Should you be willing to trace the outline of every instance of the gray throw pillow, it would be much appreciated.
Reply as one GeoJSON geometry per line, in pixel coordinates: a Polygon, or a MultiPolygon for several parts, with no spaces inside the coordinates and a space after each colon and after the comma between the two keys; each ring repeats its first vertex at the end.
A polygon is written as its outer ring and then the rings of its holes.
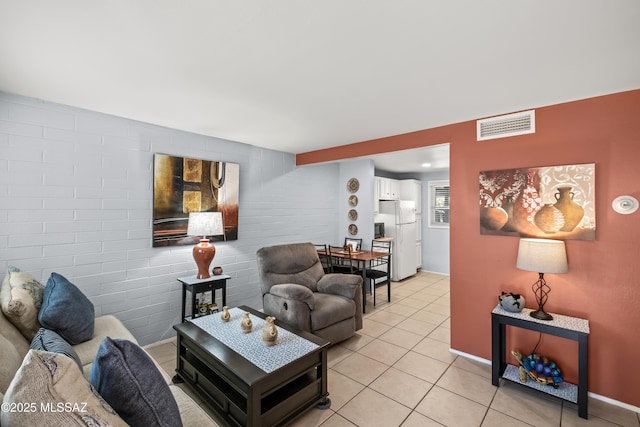
{"type": "Polygon", "coordinates": [[[42,305],[38,317],[39,322],[44,328],[55,331],[69,343],[75,345],[89,340],[93,337],[95,316],[94,307],[90,300],[73,284],[60,274],[53,272],[45,286],[42,305]]]}
{"type": "Polygon", "coordinates": [[[83,367],[80,359],[73,347],[58,334],[55,332],[41,327],[36,334],[30,346],[31,349],[52,352],[62,354],[67,356],[74,360],[83,373],[83,367]]]}
{"type": "Polygon", "coordinates": [[[182,426],[179,409],[168,385],[151,358],[136,344],[130,341],[105,337],[101,343],[91,369],[90,382],[98,392],[126,423],[132,426],[155,426],[178,427],[182,426]]]}
{"type": "Polygon", "coordinates": [[[15,408],[21,410],[0,410],[0,425],[5,426],[44,426],[123,427],[127,425],[92,387],[70,358],[60,354],[34,350],[29,350],[15,376],[4,395],[2,408],[15,408]]]}

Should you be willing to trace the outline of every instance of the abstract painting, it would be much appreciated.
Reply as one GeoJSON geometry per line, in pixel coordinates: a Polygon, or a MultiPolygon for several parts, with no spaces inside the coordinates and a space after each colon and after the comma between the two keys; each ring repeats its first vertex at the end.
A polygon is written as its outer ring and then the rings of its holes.
{"type": "Polygon", "coordinates": [[[201,236],[187,236],[188,217],[190,212],[222,212],[224,234],[220,236],[208,236],[211,241],[236,240],[238,236],[239,168],[239,164],[226,162],[179,157],[162,154],[154,154],[153,223],[153,246],[192,245],[197,244],[201,236]]]}

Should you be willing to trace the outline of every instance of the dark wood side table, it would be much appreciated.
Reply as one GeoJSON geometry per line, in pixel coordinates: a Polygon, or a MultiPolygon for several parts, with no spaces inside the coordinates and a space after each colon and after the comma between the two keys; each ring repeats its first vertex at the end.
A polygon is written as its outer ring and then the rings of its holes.
{"type": "Polygon", "coordinates": [[[190,316],[195,318],[198,314],[198,308],[196,302],[196,295],[202,293],[209,291],[212,291],[212,303],[215,303],[216,290],[222,290],[222,306],[226,306],[226,281],[232,277],[223,274],[221,275],[214,275],[209,278],[203,279],[197,279],[195,275],[193,276],[178,278],[178,279],[182,284],[182,321],[185,321],[186,301],[186,294],[188,290],[191,294],[191,303],[192,311],[190,316]]]}
{"type": "Polygon", "coordinates": [[[524,309],[519,313],[508,312],[499,305],[492,311],[492,385],[499,386],[500,377],[514,382],[546,393],[577,404],[580,418],[588,419],[588,347],[589,325],[588,320],[563,315],[553,314],[553,320],[549,321],[539,320],[530,316],[531,309],[524,309]],[[578,342],[578,386],[563,381],[558,389],[548,385],[541,385],[532,380],[522,384],[519,380],[518,367],[506,364],[506,329],[507,325],[573,340],[578,342]]]}

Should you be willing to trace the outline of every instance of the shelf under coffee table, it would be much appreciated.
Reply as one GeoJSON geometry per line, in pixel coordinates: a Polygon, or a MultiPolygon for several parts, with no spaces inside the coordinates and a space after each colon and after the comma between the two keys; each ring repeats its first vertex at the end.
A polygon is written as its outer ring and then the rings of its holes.
{"type": "Polygon", "coordinates": [[[200,395],[202,399],[232,425],[243,426],[272,426],[286,424],[315,405],[328,405],[327,370],[327,353],[330,343],[312,334],[295,329],[276,321],[280,333],[277,344],[271,347],[266,346],[261,339],[261,326],[266,315],[249,307],[243,306],[231,310],[232,318],[227,324],[221,321],[219,313],[201,317],[191,322],[182,323],[174,326],[177,333],[177,358],[176,379],[187,383],[200,395]],[[252,332],[245,334],[241,333],[240,322],[243,312],[250,312],[254,326],[252,332]]]}

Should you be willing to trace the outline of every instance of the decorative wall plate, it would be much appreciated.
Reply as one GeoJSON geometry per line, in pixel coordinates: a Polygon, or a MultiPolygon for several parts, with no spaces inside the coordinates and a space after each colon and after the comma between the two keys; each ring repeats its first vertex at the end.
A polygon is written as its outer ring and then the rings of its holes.
{"type": "Polygon", "coordinates": [[[354,224],[350,224],[348,228],[348,231],[350,235],[357,235],[358,231],[358,227],[354,224]]]}
{"type": "Polygon", "coordinates": [[[348,216],[351,221],[356,221],[358,217],[358,214],[356,210],[354,209],[350,209],[348,212],[348,216]]]}
{"type": "Polygon", "coordinates": [[[639,203],[637,199],[632,196],[628,195],[624,195],[615,198],[612,203],[612,207],[615,212],[622,214],[631,214],[635,212],[639,207],[639,203]]]}
{"type": "Polygon", "coordinates": [[[352,193],[356,193],[358,191],[359,187],[359,182],[356,178],[352,178],[348,181],[347,185],[348,191],[352,193]]]}
{"type": "Polygon", "coordinates": [[[355,195],[350,195],[348,201],[350,206],[354,207],[357,206],[358,202],[358,197],[355,195]]]}

